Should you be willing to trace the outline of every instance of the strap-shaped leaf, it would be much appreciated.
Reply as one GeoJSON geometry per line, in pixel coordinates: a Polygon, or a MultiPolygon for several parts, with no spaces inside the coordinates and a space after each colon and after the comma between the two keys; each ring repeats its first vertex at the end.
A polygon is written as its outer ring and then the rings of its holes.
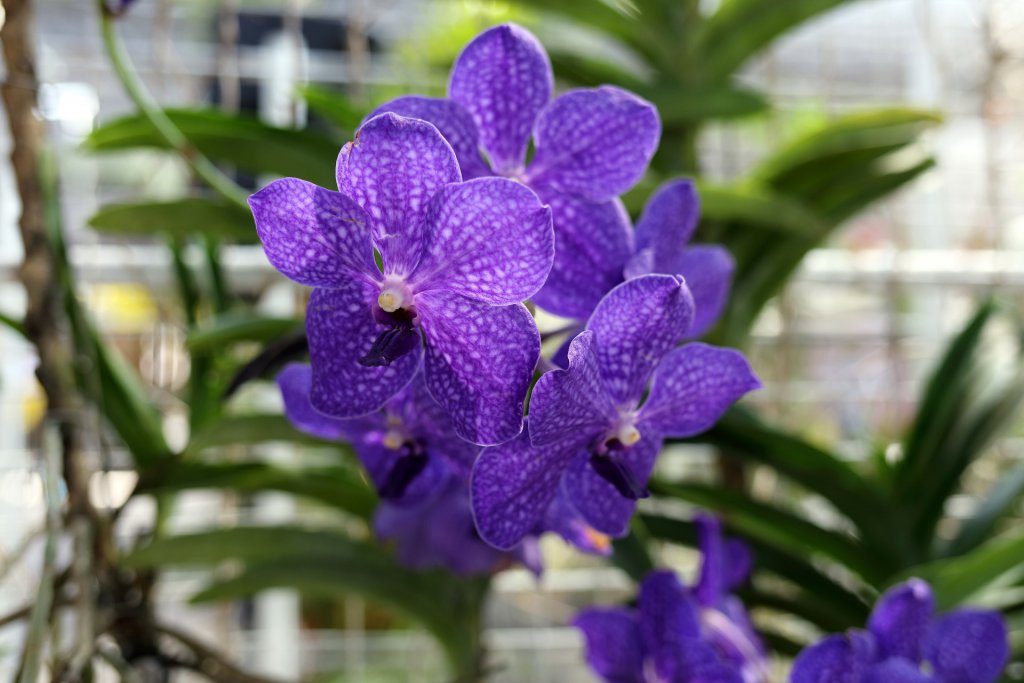
{"type": "Polygon", "coordinates": [[[244,527],[162,538],[137,550],[122,561],[129,567],[156,566],[217,566],[230,558],[245,562],[245,568],[233,578],[213,583],[194,597],[196,601],[228,600],[243,597],[274,588],[292,588],[306,595],[323,598],[358,594],[417,621],[431,632],[442,645],[454,669],[462,673],[476,664],[473,660],[479,655],[476,639],[480,606],[487,584],[485,579],[461,579],[442,572],[414,572],[397,565],[389,553],[374,544],[355,541],[339,530],[280,527],[244,527]]]}
{"type": "Polygon", "coordinates": [[[357,105],[344,93],[322,86],[307,84],[300,88],[299,93],[314,112],[335,125],[347,136],[351,136],[369,111],[367,108],[357,105]]]}
{"type": "Polygon", "coordinates": [[[788,0],[781,2],[774,0],[724,0],[716,12],[708,18],[700,35],[696,50],[705,80],[721,80],[726,78],[753,56],[765,48],[777,37],[813,17],[852,0],[788,0]]]}
{"type": "Polygon", "coordinates": [[[137,493],[174,493],[186,490],[212,488],[247,493],[274,491],[289,493],[313,500],[365,519],[369,518],[376,506],[377,497],[365,480],[353,467],[338,466],[295,469],[287,469],[264,463],[214,463],[184,460],[173,460],[164,467],[151,468],[144,473],[137,488],[137,493]]]}
{"type": "Polygon", "coordinates": [[[907,577],[917,576],[930,582],[934,590],[938,609],[947,610],[976,599],[1009,574],[1019,580],[1024,554],[1024,534],[1018,532],[1013,535],[993,539],[964,556],[941,560],[912,568],[893,578],[889,583],[895,583],[907,577]]]}
{"type": "MultiPolygon", "coordinates": [[[[336,157],[341,146],[339,142],[310,131],[273,127],[249,116],[235,115],[218,110],[196,109],[175,109],[165,111],[171,121],[202,154],[216,161],[228,163],[248,172],[301,177],[326,187],[333,187],[336,157]]],[[[169,149],[164,139],[159,135],[146,118],[140,115],[130,115],[102,125],[91,133],[84,143],[86,150],[106,152],[138,148],[169,149]]]]}
{"type": "Polygon", "coordinates": [[[990,537],[1001,519],[1013,510],[1014,506],[1024,497],[1024,464],[1015,467],[1001,477],[997,484],[985,495],[978,508],[972,516],[963,522],[957,534],[942,550],[941,554],[946,557],[953,557],[967,554],[990,537]]]}
{"type": "Polygon", "coordinates": [[[231,312],[216,318],[211,322],[189,332],[186,342],[189,349],[194,352],[207,352],[225,348],[241,342],[266,342],[301,329],[303,325],[303,320],[288,318],[273,318],[246,312],[231,312]]]}
{"type": "Polygon", "coordinates": [[[244,242],[256,241],[256,234],[251,214],[233,205],[216,200],[192,197],[163,202],[145,202],[107,205],[89,219],[89,225],[98,231],[118,235],[143,235],[152,236],[161,234],[184,238],[194,235],[206,235],[215,238],[244,242]]]}
{"type": "Polygon", "coordinates": [[[826,556],[840,563],[872,584],[885,579],[886,572],[857,539],[839,532],[825,529],[794,514],[770,504],[754,500],[744,492],[692,483],[668,483],[653,479],[649,485],[651,492],[659,496],[680,499],[719,513],[728,519],[733,527],[747,538],[753,538],[796,555],[815,556],[826,556]]]}
{"type": "MultiPolygon", "coordinates": [[[[818,601],[822,608],[831,612],[839,622],[852,626],[864,624],[870,607],[860,596],[813,565],[804,557],[751,538],[743,538],[753,550],[755,557],[755,572],[768,572],[792,586],[798,587],[818,601]]],[[[652,538],[691,547],[696,546],[696,534],[693,523],[659,515],[641,514],[640,518],[652,538]]]]}
{"type": "Polygon", "coordinates": [[[290,442],[316,446],[327,446],[351,453],[351,447],[340,442],[326,441],[300,432],[281,414],[267,413],[269,414],[252,414],[228,415],[209,425],[193,436],[185,452],[189,455],[195,455],[207,449],[230,446],[274,442],[290,442]]]}

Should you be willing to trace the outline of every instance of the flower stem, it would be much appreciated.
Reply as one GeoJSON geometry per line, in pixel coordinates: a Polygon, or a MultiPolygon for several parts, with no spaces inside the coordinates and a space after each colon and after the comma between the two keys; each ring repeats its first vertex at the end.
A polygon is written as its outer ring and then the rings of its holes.
{"type": "Polygon", "coordinates": [[[117,75],[125,90],[142,115],[147,119],[167,145],[186,161],[196,175],[226,200],[247,210],[246,192],[196,149],[154,100],[139,77],[115,28],[115,18],[105,9],[103,0],[99,0],[101,30],[104,47],[117,75]]]}

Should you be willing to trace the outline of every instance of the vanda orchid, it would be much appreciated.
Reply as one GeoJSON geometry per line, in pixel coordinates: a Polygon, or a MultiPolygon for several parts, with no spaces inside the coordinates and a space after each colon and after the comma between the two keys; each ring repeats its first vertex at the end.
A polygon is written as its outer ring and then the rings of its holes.
{"type": "Polygon", "coordinates": [[[311,402],[318,411],[341,418],[357,417],[377,410],[409,383],[422,363],[427,391],[447,410],[459,435],[478,444],[502,443],[520,433],[523,405],[541,343],[535,323],[522,302],[539,290],[551,267],[553,245],[550,211],[522,184],[496,177],[464,182],[452,148],[431,124],[387,113],[368,121],[342,150],[337,163],[338,193],[292,178],[275,181],[249,198],[258,232],[269,260],[283,275],[314,288],[305,318],[312,366],[311,402]],[[380,254],[381,268],[375,262],[374,251],[380,254]]]}

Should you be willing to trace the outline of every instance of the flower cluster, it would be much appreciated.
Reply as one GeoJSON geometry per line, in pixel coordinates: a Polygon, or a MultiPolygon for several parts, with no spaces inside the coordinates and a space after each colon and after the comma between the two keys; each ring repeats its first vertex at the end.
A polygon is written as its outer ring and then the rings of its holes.
{"type": "Polygon", "coordinates": [[[744,605],[729,592],[745,581],[751,566],[751,556],[746,546],[737,540],[723,538],[718,519],[702,515],[697,520],[698,539],[703,561],[697,585],[685,587],[671,571],[652,571],[640,585],[636,608],[590,608],[580,613],[573,622],[585,636],[588,661],[594,671],[609,683],[764,683],[769,680],[768,662],[763,645],[751,626],[744,605]]]}
{"type": "Polygon", "coordinates": [[[313,289],[305,315],[311,365],[288,367],[279,379],[289,418],[303,430],[352,443],[382,500],[375,524],[379,535],[397,542],[399,559],[412,566],[445,565],[463,573],[493,571],[514,558],[539,571],[535,539],[551,531],[587,552],[608,553],[611,537],[623,535],[665,438],[691,436],[709,428],[732,403],[760,384],[740,353],[699,343],[679,344],[704,333],[723,309],[733,262],[719,246],[687,246],[699,217],[696,193],[689,180],[670,181],[653,195],[634,229],[618,196],[640,180],[658,144],[661,123],[652,104],[614,87],[572,90],[552,99],[553,79],[549,59],[537,40],[519,26],[502,25],[483,32],[464,49],[452,70],[448,98],[401,97],[371,113],[338,157],[336,192],[291,177],[275,181],[249,198],[267,258],[284,275],[313,289]],[[562,351],[540,366],[540,335],[526,302],[567,319],[572,332],[562,351]],[[564,367],[544,374],[533,384],[539,368],[564,367]]]}
{"type": "Polygon", "coordinates": [[[792,683],[993,683],[998,679],[1009,656],[1007,627],[998,612],[973,608],[961,608],[937,617],[931,586],[919,579],[912,579],[892,588],[881,597],[870,616],[866,630],[852,630],[845,634],[833,635],[806,649],[796,658],[791,676],[792,683]]]}

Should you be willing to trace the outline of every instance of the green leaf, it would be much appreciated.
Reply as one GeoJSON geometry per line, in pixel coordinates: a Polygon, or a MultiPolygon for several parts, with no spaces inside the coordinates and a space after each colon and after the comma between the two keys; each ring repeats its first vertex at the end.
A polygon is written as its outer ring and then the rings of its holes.
{"type": "Polygon", "coordinates": [[[942,555],[946,557],[953,557],[967,554],[991,536],[1000,520],[1012,510],[1014,506],[1024,495],[1024,463],[1015,467],[1002,477],[988,494],[984,496],[976,512],[968,519],[963,522],[956,536],[943,550],[942,555]]]}
{"type": "Polygon", "coordinates": [[[647,88],[638,88],[638,93],[651,101],[657,108],[665,127],[700,123],[710,119],[732,119],[762,113],[770,109],[770,101],[761,93],[750,89],[723,84],[668,84],[647,88]]]}
{"type": "MultiPolygon", "coordinates": [[[[784,550],[751,538],[744,538],[755,554],[754,572],[768,572],[812,596],[822,607],[847,624],[860,626],[866,621],[870,607],[860,596],[807,561],[806,557],[792,554],[784,550]]],[[[696,546],[696,534],[692,523],[659,515],[641,514],[640,518],[652,538],[692,547],[696,546]]],[[[730,533],[729,520],[725,520],[730,533]]]]}
{"type": "Polygon", "coordinates": [[[800,202],[749,185],[719,186],[698,182],[701,210],[702,230],[706,230],[708,223],[741,224],[743,229],[791,234],[815,238],[826,231],[823,221],[800,202]]]}
{"type": "Polygon", "coordinates": [[[917,567],[902,573],[890,583],[894,583],[911,576],[917,576],[930,582],[934,590],[938,609],[942,611],[950,609],[974,599],[1010,572],[1019,572],[1022,568],[1021,559],[1024,555],[1024,534],[1019,533],[992,540],[964,556],[941,560],[917,567]]]}
{"type": "Polygon", "coordinates": [[[266,342],[302,328],[303,320],[288,318],[271,318],[247,312],[232,312],[216,318],[209,324],[190,331],[187,338],[187,347],[194,352],[206,352],[218,350],[240,342],[266,342]]]}
{"type": "Polygon", "coordinates": [[[189,457],[207,449],[227,446],[273,442],[289,442],[317,446],[327,446],[351,452],[351,446],[338,442],[324,440],[298,431],[284,416],[277,414],[246,414],[242,415],[226,415],[193,436],[185,452],[189,457]]]}
{"type": "MultiPolygon", "coordinates": [[[[202,154],[216,161],[228,163],[251,173],[263,173],[304,178],[326,187],[333,186],[336,157],[341,143],[310,131],[272,127],[250,116],[235,115],[214,109],[174,109],[165,111],[171,121],[202,154]]],[[[107,152],[139,148],[170,149],[144,116],[131,115],[100,126],[91,133],[84,143],[85,150],[107,152]]]]}
{"type": "Polygon", "coordinates": [[[859,541],[842,533],[824,529],[783,509],[751,499],[746,493],[697,484],[669,483],[653,480],[649,486],[652,493],[661,497],[677,498],[720,513],[729,520],[731,525],[746,537],[755,539],[793,554],[806,556],[825,555],[842,564],[871,583],[879,582],[886,577],[873,563],[870,555],[859,541]]]}
{"type": "Polygon", "coordinates": [[[308,84],[299,88],[299,93],[311,110],[336,126],[349,137],[356,130],[370,110],[365,107],[357,105],[344,93],[323,86],[308,84]]]}
{"type": "Polygon", "coordinates": [[[0,323],[18,334],[22,337],[26,339],[28,338],[27,331],[25,327],[24,322],[11,315],[0,313],[0,323]]]}
{"type": "Polygon", "coordinates": [[[872,544],[881,552],[892,544],[899,544],[893,537],[893,528],[879,512],[886,509],[886,502],[865,480],[843,461],[796,436],[765,425],[751,414],[740,409],[732,409],[715,426],[695,439],[716,445],[727,456],[745,461],[767,465],[782,475],[824,498],[858,527],[866,544],[872,544]]]}
{"type": "Polygon", "coordinates": [[[478,656],[476,634],[479,628],[479,611],[487,584],[485,579],[471,580],[439,572],[414,572],[398,566],[390,555],[374,544],[355,541],[341,531],[295,527],[241,527],[159,539],[137,550],[122,561],[128,567],[177,565],[196,566],[216,566],[229,559],[243,560],[245,567],[233,578],[213,583],[193,598],[196,602],[240,598],[273,588],[292,588],[305,595],[323,598],[358,594],[418,621],[439,640],[457,671],[469,665],[469,660],[478,656]]]}
{"type": "Polygon", "coordinates": [[[774,0],[724,0],[716,12],[709,17],[699,35],[693,59],[701,67],[705,80],[714,81],[726,79],[750,58],[768,46],[771,42],[784,33],[810,19],[850,0],[788,0],[781,2],[774,0]]]}
{"type": "Polygon", "coordinates": [[[249,213],[229,204],[215,200],[194,197],[165,202],[148,202],[110,205],[103,208],[89,219],[89,225],[100,232],[119,235],[152,235],[161,233],[177,237],[185,237],[197,234],[246,242],[255,242],[256,234],[252,217],[249,213]]]}
{"type": "Polygon", "coordinates": [[[137,488],[138,493],[173,493],[191,489],[217,489],[248,493],[275,491],[289,493],[311,499],[367,520],[376,507],[377,497],[372,489],[354,468],[345,466],[287,469],[264,463],[210,463],[198,461],[176,460],[168,463],[166,467],[154,468],[144,473],[137,488]]]}

